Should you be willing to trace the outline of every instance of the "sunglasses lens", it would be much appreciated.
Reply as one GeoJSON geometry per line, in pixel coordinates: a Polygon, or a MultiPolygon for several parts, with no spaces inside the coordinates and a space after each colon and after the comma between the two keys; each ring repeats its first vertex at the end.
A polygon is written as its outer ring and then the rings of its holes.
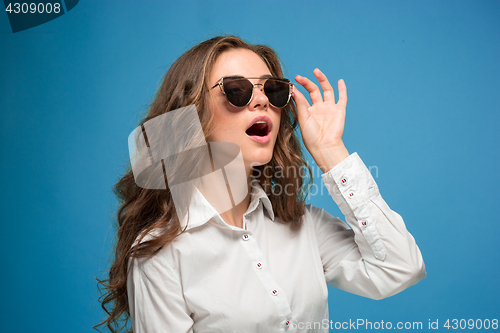
{"type": "Polygon", "coordinates": [[[280,108],[286,106],[289,100],[290,90],[290,84],[284,81],[272,79],[268,79],[264,85],[264,89],[265,93],[268,98],[270,103],[274,106],[280,108]]]}
{"type": "Polygon", "coordinates": [[[238,107],[242,107],[247,105],[251,98],[252,97],[253,87],[252,83],[246,79],[237,79],[233,80],[224,80],[223,83],[224,92],[228,101],[233,105],[238,107]]]}

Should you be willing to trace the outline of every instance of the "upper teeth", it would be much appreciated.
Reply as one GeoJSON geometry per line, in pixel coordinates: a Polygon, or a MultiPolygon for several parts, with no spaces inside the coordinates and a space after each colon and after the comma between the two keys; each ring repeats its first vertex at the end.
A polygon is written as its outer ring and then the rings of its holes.
{"type": "Polygon", "coordinates": [[[254,123],[256,124],[260,124],[261,123],[268,124],[264,121],[258,121],[256,122],[254,123]]]}

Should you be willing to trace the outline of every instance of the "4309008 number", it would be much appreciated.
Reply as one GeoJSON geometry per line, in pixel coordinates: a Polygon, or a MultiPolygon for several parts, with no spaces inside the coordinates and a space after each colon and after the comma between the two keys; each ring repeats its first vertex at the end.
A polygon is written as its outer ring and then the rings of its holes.
{"type": "Polygon", "coordinates": [[[450,329],[487,329],[485,330],[492,329],[498,329],[498,319],[475,319],[477,320],[471,319],[447,319],[443,327],[450,329]]]}
{"type": "Polygon", "coordinates": [[[35,13],[48,13],[46,14],[55,13],[61,13],[61,4],[57,3],[51,4],[53,3],[9,3],[6,8],[6,12],[17,14],[21,13],[25,14],[30,13],[34,14],[35,13]]]}

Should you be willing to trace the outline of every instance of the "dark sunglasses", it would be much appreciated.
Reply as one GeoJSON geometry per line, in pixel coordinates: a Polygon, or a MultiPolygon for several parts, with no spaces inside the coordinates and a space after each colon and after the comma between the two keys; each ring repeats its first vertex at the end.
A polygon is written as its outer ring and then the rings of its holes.
{"type": "Polygon", "coordinates": [[[293,86],[288,79],[282,78],[265,78],[251,77],[247,78],[239,77],[224,77],[216,84],[210,89],[212,89],[219,85],[221,90],[230,104],[237,107],[243,107],[249,104],[253,96],[254,87],[258,85],[262,86],[264,93],[267,97],[271,105],[278,108],[283,108],[288,104],[293,90],[293,86]],[[258,79],[264,81],[263,83],[259,83],[253,84],[249,79],[258,79]]]}

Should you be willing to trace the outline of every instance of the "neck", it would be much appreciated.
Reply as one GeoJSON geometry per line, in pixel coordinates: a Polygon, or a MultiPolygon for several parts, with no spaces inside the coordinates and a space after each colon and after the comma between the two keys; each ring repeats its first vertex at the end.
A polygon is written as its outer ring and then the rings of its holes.
{"type": "MultiPolygon", "coordinates": [[[[247,194],[241,202],[235,203],[236,205],[232,208],[220,214],[221,218],[229,225],[235,226],[243,229],[243,215],[247,210],[249,206],[251,197],[251,176],[252,169],[246,166],[246,175],[247,180],[246,184],[247,188],[247,194]]],[[[211,204],[217,209],[218,200],[220,200],[220,195],[223,195],[228,192],[232,194],[229,187],[224,183],[220,184],[220,186],[216,186],[213,182],[207,181],[203,181],[195,185],[201,193],[207,200],[211,204]]],[[[232,187],[233,190],[240,191],[245,189],[240,187],[239,189],[232,187]]],[[[226,205],[223,203],[220,208],[226,205]]],[[[245,186],[243,182],[242,186],[245,186]]]]}
{"type": "Polygon", "coordinates": [[[220,214],[223,220],[229,225],[235,226],[239,228],[243,228],[243,215],[247,210],[249,206],[250,200],[250,191],[242,202],[241,202],[231,209],[221,214],[220,214]]]}
{"type": "Polygon", "coordinates": [[[221,214],[220,214],[222,218],[227,224],[241,228],[243,228],[243,215],[247,210],[249,206],[251,197],[251,179],[252,168],[248,166],[245,166],[246,171],[247,183],[248,192],[246,196],[241,202],[237,204],[231,209],[221,214]]]}

